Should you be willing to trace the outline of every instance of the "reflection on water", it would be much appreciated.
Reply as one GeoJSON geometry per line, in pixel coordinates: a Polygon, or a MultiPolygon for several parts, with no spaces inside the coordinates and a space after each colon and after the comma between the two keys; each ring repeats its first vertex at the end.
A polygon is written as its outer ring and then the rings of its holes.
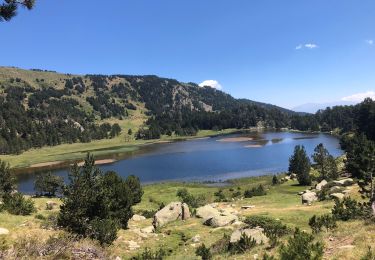
{"type": "MultiPolygon", "coordinates": [[[[118,160],[114,163],[98,166],[104,170],[114,170],[124,177],[133,174],[139,176],[143,184],[164,181],[224,181],[229,179],[270,174],[288,170],[288,160],[294,149],[294,145],[304,145],[308,154],[312,154],[314,149],[319,143],[323,143],[334,156],[342,155],[338,139],[332,136],[323,134],[310,134],[283,132],[267,132],[263,133],[250,133],[225,136],[226,141],[219,141],[224,137],[216,137],[178,142],[157,144],[145,146],[138,150],[127,153],[119,153],[109,157],[118,160]]],[[[29,173],[20,174],[18,178],[19,182],[19,190],[26,193],[32,193],[36,169],[32,169],[29,173]]],[[[67,179],[68,162],[64,169],[53,170],[55,173],[67,179]]]]}

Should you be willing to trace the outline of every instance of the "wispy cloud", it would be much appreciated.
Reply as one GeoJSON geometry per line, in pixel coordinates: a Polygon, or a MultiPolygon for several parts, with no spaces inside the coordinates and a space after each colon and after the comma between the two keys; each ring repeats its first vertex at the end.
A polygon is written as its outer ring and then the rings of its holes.
{"type": "Polygon", "coordinates": [[[295,49],[298,50],[305,49],[303,48],[310,49],[314,49],[320,47],[317,44],[313,43],[304,43],[306,44],[301,44],[296,46],[295,49]]]}
{"type": "Polygon", "coordinates": [[[365,40],[365,42],[369,45],[374,45],[374,40],[370,39],[369,40],[365,40]]]}
{"type": "Polygon", "coordinates": [[[206,80],[202,82],[198,85],[201,87],[207,86],[213,88],[220,90],[222,89],[222,85],[216,80],[206,80]]]}
{"type": "Polygon", "coordinates": [[[345,101],[357,102],[361,102],[366,98],[370,98],[374,100],[375,100],[375,92],[373,91],[368,91],[366,92],[358,93],[345,97],[344,97],[340,100],[345,101]]]}

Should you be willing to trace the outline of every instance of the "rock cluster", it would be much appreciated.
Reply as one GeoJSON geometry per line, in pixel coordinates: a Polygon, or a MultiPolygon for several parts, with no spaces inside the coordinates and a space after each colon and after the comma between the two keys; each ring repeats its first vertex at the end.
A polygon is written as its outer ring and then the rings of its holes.
{"type": "Polygon", "coordinates": [[[190,218],[190,213],[188,205],[186,203],[176,202],[172,202],[157,212],[154,216],[153,222],[153,226],[156,228],[164,226],[164,225],[173,221],[180,220],[185,220],[190,218]]]}

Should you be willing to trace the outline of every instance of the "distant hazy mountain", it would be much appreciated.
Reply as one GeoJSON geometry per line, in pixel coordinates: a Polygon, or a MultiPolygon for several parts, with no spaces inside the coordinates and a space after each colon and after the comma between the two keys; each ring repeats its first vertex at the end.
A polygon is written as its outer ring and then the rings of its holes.
{"type": "Polygon", "coordinates": [[[320,109],[324,109],[328,107],[339,106],[351,105],[355,105],[356,104],[355,102],[345,101],[336,101],[338,102],[320,103],[308,103],[297,106],[291,109],[294,111],[299,112],[314,113],[318,111],[320,109]]]}

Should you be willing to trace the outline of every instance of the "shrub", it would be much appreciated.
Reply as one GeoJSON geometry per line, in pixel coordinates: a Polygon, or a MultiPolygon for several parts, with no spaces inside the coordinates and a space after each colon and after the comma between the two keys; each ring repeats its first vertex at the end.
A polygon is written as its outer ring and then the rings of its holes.
{"type": "Polygon", "coordinates": [[[255,187],[249,190],[246,190],[244,193],[244,197],[246,198],[250,198],[254,196],[263,196],[267,194],[267,193],[263,185],[261,184],[257,187],[255,187]]]}
{"type": "Polygon", "coordinates": [[[213,196],[218,197],[215,200],[215,202],[227,202],[228,200],[225,195],[222,189],[221,189],[213,194],[215,195],[213,196]]]}
{"type": "Polygon", "coordinates": [[[114,233],[117,228],[127,228],[128,220],[133,216],[132,206],[139,201],[143,193],[140,187],[138,178],[131,176],[124,180],[113,171],[104,173],[94,165],[95,160],[92,156],[87,155],[84,166],[80,167],[76,165],[72,167],[69,175],[70,181],[64,190],[63,204],[61,205],[57,223],[61,226],[74,233],[99,239],[100,243],[107,244],[116,237],[114,233]]]}
{"type": "Polygon", "coordinates": [[[327,232],[330,230],[335,229],[337,226],[335,218],[328,214],[326,214],[318,217],[315,215],[309,219],[309,224],[314,234],[321,232],[322,228],[325,227],[327,232]]]}
{"type": "Polygon", "coordinates": [[[189,193],[187,189],[183,188],[184,189],[180,189],[177,191],[177,195],[180,199],[181,197],[182,202],[187,204],[189,207],[193,208],[197,208],[201,206],[205,205],[206,201],[206,197],[204,195],[200,195],[196,196],[190,193],[189,193]]]}
{"type": "Polygon", "coordinates": [[[132,257],[131,260],[162,260],[167,256],[169,255],[169,252],[162,248],[160,248],[155,251],[153,251],[149,248],[145,248],[144,251],[136,256],[132,257]]]}
{"type": "Polygon", "coordinates": [[[15,187],[15,180],[11,172],[9,164],[6,163],[0,160],[0,197],[3,198],[6,196],[11,194],[15,187]]]}
{"type": "Polygon", "coordinates": [[[64,184],[63,178],[60,176],[54,175],[50,172],[46,173],[42,173],[37,175],[35,180],[34,189],[39,196],[45,195],[50,196],[55,196],[57,192],[60,192],[64,184]]]}
{"type": "Polygon", "coordinates": [[[288,245],[282,245],[279,250],[281,260],[307,260],[305,259],[314,260],[319,260],[323,258],[323,251],[324,247],[321,242],[313,242],[314,238],[313,236],[300,230],[296,228],[293,236],[288,239],[288,245]]]}
{"type": "Polygon", "coordinates": [[[229,244],[229,252],[232,254],[244,253],[245,252],[256,246],[256,240],[253,238],[248,236],[244,233],[243,232],[240,238],[237,242],[229,244]]]}
{"type": "Polygon", "coordinates": [[[202,259],[203,260],[210,260],[212,259],[212,255],[209,248],[206,247],[205,244],[201,244],[203,245],[199,246],[195,252],[196,255],[201,257],[202,259]]]}
{"type": "Polygon", "coordinates": [[[341,201],[339,200],[335,200],[335,204],[332,210],[332,214],[335,219],[344,221],[348,221],[348,220],[361,218],[363,217],[365,212],[366,212],[365,207],[365,205],[364,205],[349,197],[345,198],[341,201]]]}
{"type": "Polygon", "coordinates": [[[270,239],[270,245],[271,247],[275,247],[278,243],[278,238],[282,237],[290,232],[290,230],[286,225],[282,224],[282,222],[269,217],[263,216],[249,216],[243,221],[247,224],[252,228],[259,227],[263,228],[264,230],[265,235],[270,239]]]}
{"type": "Polygon", "coordinates": [[[280,181],[276,175],[273,175],[272,181],[272,185],[276,185],[280,184],[280,181]]]}
{"type": "Polygon", "coordinates": [[[6,209],[10,214],[19,215],[29,215],[37,210],[35,209],[34,205],[34,203],[30,198],[26,198],[20,193],[14,193],[14,194],[7,196],[4,200],[4,204],[6,209]]]}
{"type": "Polygon", "coordinates": [[[44,216],[41,214],[37,214],[36,216],[35,214],[35,219],[41,220],[45,220],[46,219],[45,216],[44,216]]]}
{"type": "Polygon", "coordinates": [[[91,221],[88,229],[86,235],[93,239],[95,239],[99,241],[101,245],[108,245],[112,243],[117,237],[118,222],[112,219],[101,219],[97,218],[91,221]]]}

